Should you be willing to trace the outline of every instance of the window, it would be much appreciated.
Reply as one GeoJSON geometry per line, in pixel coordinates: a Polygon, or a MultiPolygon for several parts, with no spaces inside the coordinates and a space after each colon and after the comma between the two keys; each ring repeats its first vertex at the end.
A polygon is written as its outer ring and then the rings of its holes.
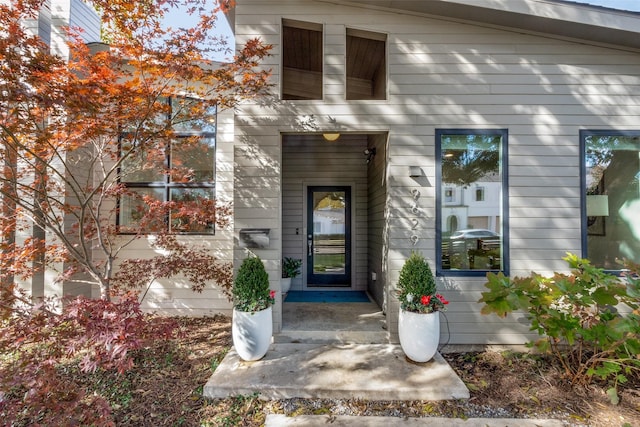
{"type": "Polygon", "coordinates": [[[282,98],[286,100],[303,100],[322,99],[323,93],[323,54],[322,50],[323,38],[322,25],[313,23],[283,19],[282,24],[282,56],[283,60],[282,79],[282,98]]]}
{"type": "Polygon", "coordinates": [[[455,198],[455,192],[454,188],[445,188],[444,191],[445,196],[445,200],[447,203],[451,203],[454,202],[455,198]]]}
{"type": "MultiPolygon", "coordinates": [[[[150,232],[162,229],[175,233],[214,234],[214,222],[188,215],[190,205],[215,213],[215,122],[216,112],[213,108],[202,112],[199,120],[186,120],[185,109],[197,109],[199,103],[192,99],[172,98],[167,100],[167,110],[176,132],[174,138],[163,144],[159,143],[151,149],[138,151],[135,156],[124,158],[120,170],[120,180],[127,188],[126,194],[120,196],[118,223],[120,233],[133,233],[140,227],[145,231],[150,232]],[[165,213],[161,224],[141,221],[153,200],[161,202],[170,202],[170,209],[165,213]]],[[[123,154],[135,149],[135,141],[129,133],[123,133],[120,142],[120,149],[123,154]]]]}
{"type": "Polygon", "coordinates": [[[348,28],[346,34],[346,100],[381,100],[386,99],[386,82],[387,78],[386,67],[386,35],[378,33],[352,29],[348,28]]]}
{"type": "Polygon", "coordinates": [[[437,183],[436,197],[437,209],[437,256],[440,261],[437,267],[437,274],[484,275],[488,271],[500,270],[507,272],[506,259],[508,242],[506,221],[507,205],[507,142],[508,134],[506,130],[454,130],[436,130],[437,183]],[[455,205],[450,204],[455,194],[458,194],[455,205]],[[479,205],[473,204],[480,197],[484,202],[479,205]]]}
{"type": "Polygon", "coordinates": [[[581,131],[581,139],[583,158],[583,198],[582,205],[583,237],[583,257],[588,258],[594,265],[609,270],[618,270],[622,267],[615,260],[625,258],[640,263],[640,131],[632,132],[597,131],[581,131]]]}

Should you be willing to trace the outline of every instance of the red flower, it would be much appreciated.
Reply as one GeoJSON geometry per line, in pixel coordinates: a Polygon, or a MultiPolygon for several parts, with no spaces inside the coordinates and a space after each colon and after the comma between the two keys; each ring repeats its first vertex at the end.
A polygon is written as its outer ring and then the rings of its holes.
{"type": "Polygon", "coordinates": [[[421,303],[424,305],[428,305],[430,302],[431,296],[429,296],[423,295],[421,298],[421,303]]]}
{"type": "Polygon", "coordinates": [[[274,299],[275,297],[276,292],[273,290],[271,290],[269,294],[270,296],[270,298],[274,299]]]}
{"type": "Polygon", "coordinates": [[[446,305],[449,304],[449,301],[445,299],[442,295],[438,294],[436,294],[436,296],[442,303],[442,304],[446,305]]]}

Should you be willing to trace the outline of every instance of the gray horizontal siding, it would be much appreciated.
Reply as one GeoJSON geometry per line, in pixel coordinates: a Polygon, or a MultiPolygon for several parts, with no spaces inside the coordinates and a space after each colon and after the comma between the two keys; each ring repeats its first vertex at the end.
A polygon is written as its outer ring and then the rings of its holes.
{"type": "MultiPolygon", "coordinates": [[[[388,236],[385,270],[392,291],[402,264],[413,248],[420,250],[433,261],[435,254],[435,130],[439,128],[505,128],[509,130],[510,264],[512,274],[527,274],[533,270],[541,272],[566,271],[566,264],[561,259],[567,251],[580,252],[580,159],[578,135],[581,129],[640,129],[640,55],[634,52],[457,22],[312,1],[241,1],[237,11],[237,43],[258,35],[274,45],[274,54],[264,66],[272,70],[276,100],[280,82],[280,21],[282,17],[324,24],[325,50],[324,100],[246,104],[237,112],[237,134],[254,148],[278,144],[280,132],[306,132],[299,118],[314,115],[318,132],[331,127],[327,117],[334,118],[344,131],[357,132],[372,131],[389,132],[386,179],[388,236]],[[388,100],[379,101],[345,101],[344,91],[346,27],[388,34],[388,100]],[[426,179],[417,181],[407,176],[407,166],[421,166],[426,179]],[[421,191],[419,215],[410,212],[412,189],[421,191]],[[419,220],[420,240],[414,248],[409,239],[414,218],[419,220]]],[[[451,344],[488,343],[519,344],[531,337],[521,318],[510,317],[500,321],[479,314],[478,300],[484,281],[452,278],[446,282],[456,289],[447,292],[450,303],[451,344]]],[[[393,331],[397,306],[390,305],[388,320],[393,331]]],[[[278,154],[270,152],[268,158],[278,167],[278,154]]],[[[380,203],[379,196],[370,195],[369,203],[380,203]]],[[[280,213],[270,209],[264,218],[280,213]]],[[[370,216],[369,221],[380,221],[370,216]]]]}

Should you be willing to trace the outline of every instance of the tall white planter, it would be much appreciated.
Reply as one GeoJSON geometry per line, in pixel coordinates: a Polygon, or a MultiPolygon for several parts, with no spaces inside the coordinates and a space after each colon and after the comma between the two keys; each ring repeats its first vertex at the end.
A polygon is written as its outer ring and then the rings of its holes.
{"type": "Polygon", "coordinates": [[[401,310],[399,316],[399,322],[398,329],[401,346],[403,351],[408,358],[416,362],[427,362],[434,356],[438,348],[440,332],[440,321],[439,312],[425,313],[418,313],[401,310]]]}
{"type": "Polygon", "coordinates": [[[255,361],[263,358],[266,354],[271,343],[272,331],[272,306],[254,313],[233,310],[232,327],[232,336],[234,347],[240,358],[246,361],[255,361]]]}

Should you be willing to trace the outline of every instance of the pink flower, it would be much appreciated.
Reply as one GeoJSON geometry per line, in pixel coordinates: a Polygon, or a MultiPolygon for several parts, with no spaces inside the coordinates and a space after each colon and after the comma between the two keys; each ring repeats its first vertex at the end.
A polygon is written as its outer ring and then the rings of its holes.
{"type": "Polygon", "coordinates": [[[274,299],[275,297],[276,292],[273,290],[271,290],[269,294],[270,296],[270,298],[274,299]]]}
{"type": "Polygon", "coordinates": [[[428,305],[430,303],[431,297],[432,296],[428,296],[424,295],[421,298],[421,303],[424,305],[428,305]]]}

